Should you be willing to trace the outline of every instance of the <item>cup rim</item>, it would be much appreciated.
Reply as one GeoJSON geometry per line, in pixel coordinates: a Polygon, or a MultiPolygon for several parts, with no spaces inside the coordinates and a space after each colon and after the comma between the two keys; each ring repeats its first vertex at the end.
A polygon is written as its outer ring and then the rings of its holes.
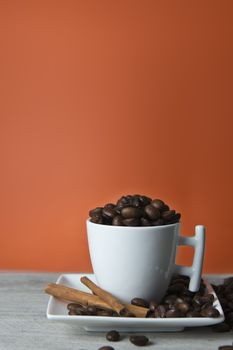
{"type": "Polygon", "coordinates": [[[123,228],[127,230],[128,229],[136,229],[136,230],[144,228],[142,229],[146,229],[165,228],[167,227],[176,226],[181,224],[181,222],[176,222],[178,223],[164,225],[152,226],[123,226],[111,225],[101,224],[95,223],[90,221],[90,219],[89,217],[86,221],[86,223],[89,223],[94,225],[106,227],[113,228],[123,228]]]}

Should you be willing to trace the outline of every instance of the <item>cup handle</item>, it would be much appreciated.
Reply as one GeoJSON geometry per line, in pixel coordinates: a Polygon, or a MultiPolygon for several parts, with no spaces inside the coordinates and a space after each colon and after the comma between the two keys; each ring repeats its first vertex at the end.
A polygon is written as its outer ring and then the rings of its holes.
{"type": "Polygon", "coordinates": [[[178,244],[179,245],[193,246],[195,250],[194,253],[193,263],[191,267],[182,266],[178,265],[175,265],[175,273],[176,273],[190,277],[189,288],[190,291],[195,292],[199,290],[201,278],[205,246],[205,227],[201,225],[197,225],[195,228],[195,235],[191,237],[180,236],[178,244]]]}

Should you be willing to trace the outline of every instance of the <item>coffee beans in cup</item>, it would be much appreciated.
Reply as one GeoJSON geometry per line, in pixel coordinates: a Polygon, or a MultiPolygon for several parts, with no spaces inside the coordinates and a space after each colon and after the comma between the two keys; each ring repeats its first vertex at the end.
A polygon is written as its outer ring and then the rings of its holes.
{"type": "Polygon", "coordinates": [[[151,199],[150,197],[143,195],[136,194],[134,195],[125,195],[118,199],[116,203],[108,203],[102,207],[97,207],[89,211],[90,221],[97,224],[120,226],[129,226],[133,227],[142,226],[156,226],[173,224],[179,222],[181,217],[181,214],[170,208],[163,200],[159,199],[151,199]]]}

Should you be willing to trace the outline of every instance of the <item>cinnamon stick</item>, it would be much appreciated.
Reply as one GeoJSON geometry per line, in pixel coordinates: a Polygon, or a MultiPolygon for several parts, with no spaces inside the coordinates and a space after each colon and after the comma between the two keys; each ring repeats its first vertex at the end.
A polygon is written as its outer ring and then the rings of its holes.
{"type": "MultiPolygon", "coordinates": [[[[99,308],[110,309],[110,306],[105,302],[97,296],[92,294],[81,291],[78,290],[64,285],[52,283],[49,283],[45,289],[46,293],[55,297],[61,300],[64,300],[68,302],[73,302],[78,303],[82,305],[87,306],[89,305],[99,307],[99,308]]],[[[136,318],[137,317],[145,318],[147,314],[148,310],[147,308],[136,306],[137,305],[126,304],[127,309],[131,312],[135,314],[136,318]]]]}
{"type": "Polygon", "coordinates": [[[104,301],[115,311],[120,315],[128,317],[133,317],[135,316],[125,305],[121,303],[121,301],[116,298],[110,293],[106,291],[99,287],[87,277],[85,276],[84,276],[80,278],[80,281],[87,287],[104,301]]]}
{"type": "Polygon", "coordinates": [[[100,307],[111,309],[107,304],[97,297],[88,293],[83,292],[73,288],[62,285],[61,284],[49,283],[45,289],[45,292],[59,299],[65,300],[66,301],[75,302],[80,304],[84,306],[93,305],[100,307]]]}

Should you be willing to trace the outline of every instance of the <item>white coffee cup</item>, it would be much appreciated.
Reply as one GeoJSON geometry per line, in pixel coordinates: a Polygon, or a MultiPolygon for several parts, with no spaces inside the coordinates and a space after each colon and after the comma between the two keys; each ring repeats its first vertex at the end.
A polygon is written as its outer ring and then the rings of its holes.
{"type": "Polygon", "coordinates": [[[87,227],[89,250],[93,269],[98,285],[120,299],[125,302],[130,302],[133,297],[139,297],[148,300],[154,300],[158,302],[162,299],[165,294],[171,279],[173,273],[178,273],[190,277],[189,290],[194,292],[199,289],[203,262],[205,241],[205,227],[200,225],[195,227],[195,236],[191,237],[179,236],[180,228],[180,223],[161,226],[139,227],[112,226],[93,223],[87,219],[87,227]],[[175,265],[177,248],[180,245],[184,245],[193,246],[195,250],[194,254],[193,265],[189,267],[175,265]]]}

